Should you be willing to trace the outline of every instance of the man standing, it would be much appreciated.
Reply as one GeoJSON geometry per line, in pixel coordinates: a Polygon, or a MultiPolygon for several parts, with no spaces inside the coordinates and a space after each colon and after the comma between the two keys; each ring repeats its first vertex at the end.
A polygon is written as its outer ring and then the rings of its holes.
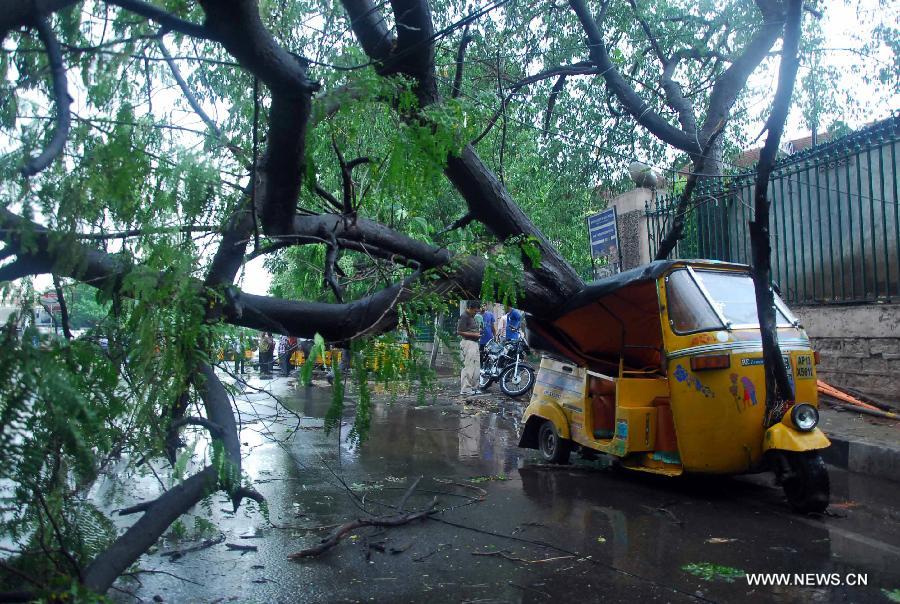
{"type": "Polygon", "coordinates": [[[460,375],[461,387],[460,394],[481,394],[477,388],[480,370],[480,366],[478,342],[481,335],[474,317],[478,310],[478,303],[474,301],[467,301],[465,310],[460,316],[457,326],[457,333],[461,339],[460,347],[462,355],[463,367],[460,375]]]}
{"type": "Polygon", "coordinates": [[[510,307],[506,304],[504,313],[497,319],[496,326],[496,339],[499,341],[503,340],[505,337],[507,326],[508,315],[510,307]]]}
{"type": "Polygon", "coordinates": [[[278,347],[278,358],[281,375],[287,377],[289,370],[289,343],[288,336],[282,335],[279,340],[278,347]]]}
{"type": "Polygon", "coordinates": [[[234,354],[234,372],[236,375],[240,375],[244,373],[244,342],[243,333],[241,330],[232,342],[232,346],[234,354]]]}
{"type": "Polygon", "coordinates": [[[506,332],[505,336],[507,340],[512,341],[519,339],[521,331],[522,313],[514,308],[507,307],[508,311],[506,317],[506,332]]]}
{"type": "Polygon", "coordinates": [[[485,304],[482,308],[483,325],[481,331],[481,336],[479,342],[479,346],[480,358],[483,358],[485,345],[494,338],[495,332],[495,319],[493,314],[485,304]]]}
{"type": "Polygon", "coordinates": [[[258,351],[259,349],[259,363],[260,377],[267,379],[271,378],[272,367],[274,348],[274,341],[269,332],[263,332],[259,340],[258,351]]]}
{"type": "Polygon", "coordinates": [[[287,372],[288,376],[293,371],[294,363],[294,355],[298,350],[298,338],[291,336],[288,339],[288,349],[287,353],[288,359],[287,372]]]}

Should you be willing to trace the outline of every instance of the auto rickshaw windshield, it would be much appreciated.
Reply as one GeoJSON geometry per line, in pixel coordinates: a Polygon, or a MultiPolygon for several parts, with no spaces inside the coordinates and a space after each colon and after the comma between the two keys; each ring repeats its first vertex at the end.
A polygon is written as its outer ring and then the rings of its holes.
{"type": "MultiPolygon", "coordinates": [[[[688,333],[727,328],[759,328],[753,281],[748,274],[736,272],[680,269],[672,272],[666,279],[670,324],[677,333],[688,333]]],[[[794,322],[786,314],[786,309],[776,294],[776,318],[778,326],[791,326],[794,322]]]]}

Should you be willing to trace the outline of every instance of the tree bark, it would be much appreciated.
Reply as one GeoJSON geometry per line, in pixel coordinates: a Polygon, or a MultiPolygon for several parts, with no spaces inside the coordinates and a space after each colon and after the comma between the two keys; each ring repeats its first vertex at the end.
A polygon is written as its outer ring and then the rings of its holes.
{"type": "Polygon", "coordinates": [[[778,85],[770,115],[766,123],[768,134],[760,155],[755,182],[754,201],[754,219],[750,224],[752,258],[752,273],[764,356],[766,387],[766,403],[765,426],[771,426],[781,420],[787,403],[794,400],[794,395],[778,342],[776,310],[774,303],[774,292],[771,282],[771,250],[769,226],[769,203],[767,193],[769,177],[774,165],[781,137],[789,110],[799,61],[798,52],[801,30],[802,0],[789,0],[778,85]]]}

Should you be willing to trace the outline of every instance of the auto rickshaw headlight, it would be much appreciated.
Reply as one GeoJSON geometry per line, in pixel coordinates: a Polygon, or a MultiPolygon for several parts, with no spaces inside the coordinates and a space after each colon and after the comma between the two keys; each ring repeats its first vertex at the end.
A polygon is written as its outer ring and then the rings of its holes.
{"type": "Polygon", "coordinates": [[[791,420],[794,425],[799,431],[808,432],[814,429],[818,425],[819,415],[817,409],[811,405],[803,403],[795,405],[791,411],[791,420]]]}

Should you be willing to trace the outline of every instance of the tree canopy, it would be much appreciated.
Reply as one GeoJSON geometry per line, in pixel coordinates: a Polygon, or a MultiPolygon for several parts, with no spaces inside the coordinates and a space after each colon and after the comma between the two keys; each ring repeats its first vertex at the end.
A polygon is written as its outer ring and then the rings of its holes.
{"type": "MultiPolygon", "coordinates": [[[[462,297],[512,301],[534,314],[548,313],[581,289],[591,267],[583,219],[611,193],[627,187],[627,165],[638,159],[660,168],[671,181],[688,160],[691,178],[717,178],[769,106],[758,77],[778,62],[786,3],[648,1],[543,3],[497,0],[474,4],[450,0],[341,0],[198,0],[10,0],[0,3],[3,144],[0,276],[7,292],[28,291],[29,278],[49,274],[77,289],[76,310],[94,314],[108,350],[94,337],[40,343],[7,326],[0,352],[0,472],[19,508],[5,511],[4,534],[23,554],[7,568],[11,586],[24,577],[35,594],[76,588],[102,592],[187,509],[219,489],[235,503],[262,498],[242,482],[240,445],[228,390],[213,371],[214,354],[237,327],[329,340],[360,353],[365,341],[462,297]],[[189,424],[205,428],[213,443],[204,465],[153,501],[131,511],[141,518],[122,534],[83,496],[114,458],[179,460],[178,432],[189,424]],[[269,296],[241,291],[261,259],[274,278],[269,296]],[[29,557],[35,539],[46,539],[58,553],[29,557]],[[97,303],[85,307],[87,287],[97,303]]],[[[811,123],[825,124],[846,107],[829,83],[841,77],[822,60],[828,41],[816,31],[826,3],[808,4],[801,47],[802,107],[811,123]]],[[[874,33],[857,50],[872,84],[897,87],[897,23],[873,11],[863,17],[874,33]]]]}

